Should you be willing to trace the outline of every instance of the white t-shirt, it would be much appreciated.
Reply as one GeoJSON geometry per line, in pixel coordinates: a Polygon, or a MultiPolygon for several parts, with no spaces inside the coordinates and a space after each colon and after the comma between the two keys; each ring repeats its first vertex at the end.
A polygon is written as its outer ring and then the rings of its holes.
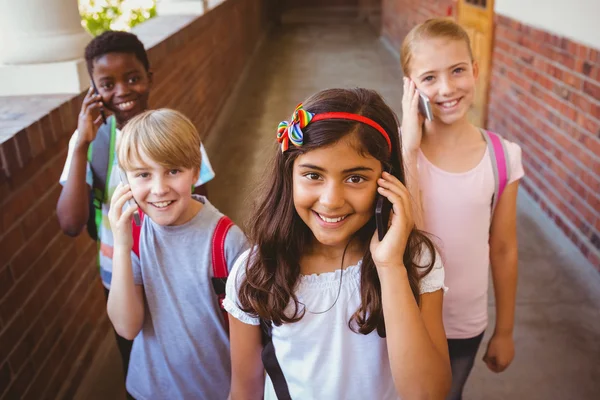
{"type": "MultiPolygon", "coordinates": [[[[340,286],[341,270],[317,275],[300,276],[296,292],[299,302],[307,309],[304,317],[299,322],[272,326],[272,339],[277,359],[287,382],[291,398],[296,399],[358,400],[371,399],[383,400],[399,398],[394,385],[387,350],[387,342],[374,331],[367,335],[356,333],[349,328],[348,322],[360,305],[360,262],[344,270],[339,297],[333,308],[323,314],[314,314],[328,309],[335,302],[340,286]]],[[[234,265],[226,286],[225,309],[234,317],[246,324],[260,325],[259,319],[245,313],[238,306],[237,289],[243,280],[249,251],[242,254],[234,265]]],[[[431,272],[420,281],[420,293],[426,293],[444,289],[444,270],[439,256],[431,272]]],[[[270,379],[267,375],[264,396],[265,400],[276,400],[276,396],[270,379]]],[[[294,309],[292,304],[287,310],[294,309]]]]}

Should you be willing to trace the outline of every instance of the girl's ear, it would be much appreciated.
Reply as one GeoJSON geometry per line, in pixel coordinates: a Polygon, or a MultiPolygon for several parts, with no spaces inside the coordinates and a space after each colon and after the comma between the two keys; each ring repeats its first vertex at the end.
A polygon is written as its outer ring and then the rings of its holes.
{"type": "Polygon", "coordinates": [[[479,75],[479,67],[477,61],[473,61],[472,65],[473,73],[474,78],[477,80],[479,75]]]}
{"type": "Polygon", "coordinates": [[[153,83],[153,72],[154,71],[150,70],[147,72],[148,76],[148,80],[150,85],[154,84],[153,83]]]}

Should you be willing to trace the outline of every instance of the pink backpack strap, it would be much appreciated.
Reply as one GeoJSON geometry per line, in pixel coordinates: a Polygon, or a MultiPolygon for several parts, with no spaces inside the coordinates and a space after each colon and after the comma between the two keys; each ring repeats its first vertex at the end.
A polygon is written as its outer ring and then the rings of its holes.
{"type": "Polygon", "coordinates": [[[133,244],[132,250],[137,256],[139,260],[140,257],[140,251],[139,247],[140,243],[140,238],[142,226],[143,224],[144,214],[140,208],[138,208],[138,211],[140,219],[140,223],[138,226],[135,222],[133,218],[131,222],[132,226],[132,230],[133,244]]]}
{"type": "Polygon", "coordinates": [[[493,132],[481,129],[482,134],[487,143],[493,170],[495,182],[495,187],[491,205],[492,215],[503,192],[507,185],[510,174],[508,155],[504,141],[501,136],[493,132]]]}
{"type": "Polygon", "coordinates": [[[233,222],[226,216],[222,216],[217,223],[217,225],[213,233],[212,242],[212,260],[213,272],[212,285],[219,302],[219,305],[223,313],[226,330],[228,331],[228,317],[223,305],[223,301],[225,297],[225,285],[229,273],[227,263],[225,251],[225,241],[228,232],[233,225],[233,222]]]}

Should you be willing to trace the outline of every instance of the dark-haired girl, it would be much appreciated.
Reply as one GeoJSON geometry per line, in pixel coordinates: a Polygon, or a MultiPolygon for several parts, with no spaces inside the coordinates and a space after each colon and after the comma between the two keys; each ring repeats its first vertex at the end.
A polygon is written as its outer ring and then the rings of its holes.
{"type": "Polygon", "coordinates": [[[232,399],[388,399],[443,399],[449,389],[451,377],[447,346],[442,320],[442,301],[444,288],[444,271],[430,239],[415,229],[409,194],[403,183],[405,179],[398,137],[398,122],[396,116],[377,93],[366,89],[331,89],[317,93],[296,108],[291,119],[279,125],[277,137],[280,144],[249,225],[253,248],[238,259],[228,279],[225,306],[230,315],[232,374],[232,399]],[[377,194],[392,202],[392,210],[386,235],[379,241],[374,214],[377,194]]]}

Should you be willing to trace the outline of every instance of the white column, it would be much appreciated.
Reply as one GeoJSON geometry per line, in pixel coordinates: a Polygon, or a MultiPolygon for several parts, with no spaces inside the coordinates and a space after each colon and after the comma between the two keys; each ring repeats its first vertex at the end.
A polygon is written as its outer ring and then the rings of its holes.
{"type": "Polygon", "coordinates": [[[7,64],[26,64],[52,62],[81,58],[83,50],[90,39],[90,35],[83,29],[78,9],[77,0],[0,0],[0,55],[0,63],[7,64]]]}
{"type": "Polygon", "coordinates": [[[83,60],[84,48],[92,37],[82,27],[78,7],[77,0],[0,0],[0,95],[18,95],[52,93],[76,93],[89,84],[83,60]]]}
{"type": "Polygon", "coordinates": [[[208,8],[208,0],[157,0],[157,15],[171,15],[175,14],[182,15],[200,15],[204,13],[208,8]]]}

